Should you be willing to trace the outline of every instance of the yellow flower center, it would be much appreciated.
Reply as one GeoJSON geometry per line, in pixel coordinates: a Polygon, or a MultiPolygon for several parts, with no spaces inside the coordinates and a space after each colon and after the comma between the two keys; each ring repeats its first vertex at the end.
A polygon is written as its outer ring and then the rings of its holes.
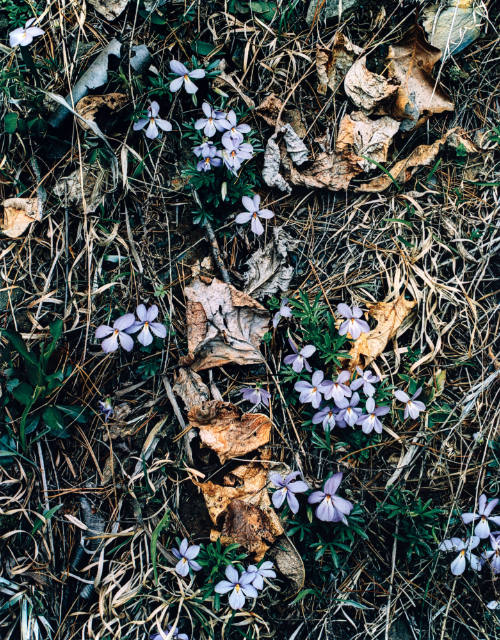
{"type": "Polygon", "coordinates": [[[463,550],[461,550],[459,555],[462,556],[466,555],[465,554],[465,549],[463,550]]]}
{"type": "Polygon", "coordinates": [[[211,158],[207,157],[205,159],[205,164],[209,165],[210,163],[210,159],[211,158]]]}
{"type": "Polygon", "coordinates": [[[183,76],[184,80],[188,80],[189,76],[186,74],[183,76]]]}
{"type": "Polygon", "coordinates": [[[183,563],[186,563],[187,561],[185,557],[183,557],[182,560],[183,563]]]}
{"type": "Polygon", "coordinates": [[[326,499],[327,502],[330,502],[331,501],[331,497],[330,495],[326,495],[325,499],[326,499]]]}
{"type": "Polygon", "coordinates": [[[115,328],[114,333],[115,336],[118,335],[119,331],[120,330],[116,329],[115,328]]]}
{"type": "Polygon", "coordinates": [[[240,585],[238,584],[236,584],[235,587],[236,592],[239,592],[240,588],[240,585]]]}
{"type": "Polygon", "coordinates": [[[236,156],[236,152],[235,151],[231,151],[231,156],[234,158],[236,156]]]}

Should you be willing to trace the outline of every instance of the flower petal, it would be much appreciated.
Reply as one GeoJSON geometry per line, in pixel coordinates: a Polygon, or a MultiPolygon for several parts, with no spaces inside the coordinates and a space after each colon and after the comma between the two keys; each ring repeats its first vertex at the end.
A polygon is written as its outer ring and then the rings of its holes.
{"type": "Polygon", "coordinates": [[[262,235],[264,232],[264,228],[257,215],[252,215],[251,228],[254,234],[258,235],[262,235]]]}
{"type": "Polygon", "coordinates": [[[113,333],[110,337],[105,339],[101,344],[101,347],[105,353],[110,353],[116,351],[118,347],[118,337],[117,335],[113,333]]]}
{"type": "Polygon", "coordinates": [[[233,583],[226,580],[222,580],[216,584],[214,588],[215,592],[221,594],[225,594],[234,589],[234,585],[233,583]]]}
{"type": "Polygon", "coordinates": [[[162,324],[157,322],[151,322],[149,325],[150,330],[152,331],[154,335],[160,338],[165,338],[167,334],[167,330],[165,326],[165,325],[162,324]]]}
{"type": "Polygon", "coordinates": [[[238,580],[239,576],[238,577],[238,572],[232,565],[228,565],[225,570],[225,574],[229,581],[230,581],[234,584],[236,584],[238,580]]]}
{"type": "Polygon", "coordinates": [[[152,120],[146,130],[145,134],[147,138],[151,139],[155,139],[158,137],[159,133],[158,129],[156,125],[156,121],[152,120]]]}
{"type": "Polygon", "coordinates": [[[176,92],[180,89],[182,85],[184,80],[183,76],[179,76],[170,82],[169,88],[171,92],[176,92]]]}
{"type": "Polygon", "coordinates": [[[310,504],[314,504],[322,501],[325,497],[325,493],[322,491],[315,491],[309,495],[308,498],[308,503],[310,504]]]}
{"type": "Polygon", "coordinates": [[[198,91],[198,87],[192,82],[189,76],[184,78],[184,85],[185,89],[188,94],[194,94],[198,91]]]}
{"type": "Polygon", "coordinates": [[[161,129],[166,132],[172,131],[172,125],[169,121],[162,119],[157,118],[155,121],[157,126],[161,129]]]}
{"type": "Polygon", "coordinates": [[[293,492],[291,490],[287,491],[287,501],[291,511],[295,514],[298,513],[299,509],[299,503],[296,497],[293,492]]]}
{"type": "Polygon", "coordinates": [[[243,196],[242,199],[242,203],[245,208],[248,211],[252,213],[256,211],[257,210],[254,206],[253,199],[247,196],[243,196]]]}
{"type": "Polygon", "coordinates": [[[300,353],[303,357],[308,358],[312,356],[316,351],[316,347],[312,345],[307,345],[301,349],[300,353]]]}
{"type": "Polygon", "coordinates": [[[134,314],[129,313],[121,316],[114,322],[113,327],[114,329],[118,329],[119,331],[123,331],[131,326],[135,323],[135,319],[134,314]]]}
{"type": "Polygon", "coordinates": [[[241,609],[245,603],[245,596],[240,588],[238,591],[235,587],[232,592],[229,598],[229,603],[232,609],[237,610],[241,609]]]}
{"type": "Polygon", "coordinates": [[[200,79],[204,78],[206,74],[204,69],[195,69],[192,71],[188,73],[189,77],[192,78],[196,79],[200,79]]]}
{"type": "Polygon", "coordinates": [[[175,565],[175,570],[177,574],[183,577],[187,576],[189,572],[189,565],[187,561],[183,558],[175,565]]]}
{"type": "Polygon", "coordinates": [[[409,398],[408,394],[401,390],[395,390],[394,392],[394,396],[400,401],[404,403],[408,402],[410,398],[409,398]]]}
{"type": "Polygon", "coordinates": [[[332,504],[331,500],[327,500],[326,497],[319,505],[315,511],[316,517],[320,520],[324,521],[329,522],[333,521],[335,514],[335,510],[332,504]]]}
{"type": "Polygon", "coordinates": [[[124,332],[120,332],[118,335],[119,339],[121,345],[125,351],[130,352],[133,348],[134,344],[133,340],[131,336],[124,332]]]}
{"type": "Polygon", "coordinates": [[[323,489],[324,493],[331,495],[334,495],[341,483],[343,476],[343,472],[338,472],[329,478],[325,483],[323,489]]]}
{"type": "Polygon", "coordinates": [[[139,119],[133,126],[133,130],[136,131],[143,129],[149,121],[149,119],[143,118],[141,119],[139,119]]]}
{"type": "Polygon", "coordinates": [[[347,319],[349,319],[352,317],[352,313],[351,309],[348,305],[344,303],[340,303],[337,307],[337,312],[342,316],[347,319]]]}
{"type": "Polygon", "coordinates": [[[464,571],[466,566],[466,562],[464,554],[461,553],[451,564],[450,568],[453,575],[461,575],[464,571]]]}
{"type": "Polygon", "coordinates": [[[237,214],[235,221],[238,224],[244,224],[249,222],[249,221],[252,217],[252,213],[248,211],[237,214]]]}
{"type": "Polygon", "coordinates": [[[100,339],[105,337],[108,336],[113,333],[114,329],[111,327],[107,325],[102,325],[96,328],[95,335],[96,339],[100,339]]]}
{"type": "Polygon", "coordinates": [[[187,74],[188,74],[188,70],[184,64],[179,61],[175,60],[171,60],[169,64],[172,72],[178,75],[183,76],[187,74]]]}
{"type": "Polygon", "coordinates": [[[147,346],[151,344],[153,341],[153,335],[152,337],[149,327],[150,326],[144,325],[137,337],[139,343],[143,345],[143,346],[147,346]]]}
{"type": "Polygon", "coordinates": [[[281,507],[286,497],[286,493],[285,489],[282,488],[274,492],[272,496],[272,501],[275,508],[278,509],[281,507]]]}

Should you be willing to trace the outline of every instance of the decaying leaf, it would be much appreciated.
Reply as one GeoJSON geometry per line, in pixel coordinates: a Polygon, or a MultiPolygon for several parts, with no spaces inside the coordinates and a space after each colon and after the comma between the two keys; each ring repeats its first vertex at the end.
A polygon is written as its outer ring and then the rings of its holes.
{"type": "Polygon", "coordinates": [[[357,164],[345,159],[340,155],[334,152],[321,152],[315,159],[311,167],[300,172],[293,167],[290,167],[290,181],[294,184],[314,188],[326,188],[333,191],[337,191],[343,189],[347,189],[352,178],[361,172],[361,168],[357,164]]]}
{"type": "Polygon", "coordinates": [[[391,302],[381,302],[374,304],[367,304],[368,314],[377,321],[377,326],[368,333],[363,333],[354,343],[349,353],[351,359],[348,362],[349,369],[353,371],[357,365],[363,369],[380,355],[382,354],[389,340],[395,337],[403,322],[412,308],[416,305],[416,300],[409,301],[404,298],[404,293],[395,300],[391,302]]]}
{"type": "Polygon", "coordinates": [[[431,5],[423,9],[423,27],[427,34],[431,45],[442,50],[442,60],[446,60],[451,55],[459,53],[479,37],[481,30],[481,21],[484,16],[479,4],[472,0],[448,0],[444,3],[431,5]]]}
{"type": "Polygon", "coordinates": [[[199,429],[199,433],[202,444],[216,452],[222,464],[231,458],[243,456],[268,443],[272,427],[272,423],[267,415],[255,413],[242,413],[236,406],[230,403],[212,400],[205,402],[201,405],[192,407],[188,414],[189,426],[199,429]]]}
{"type": "Polygon", "coordinates": [[[269,552],[269,556],[275,563],[278,570],[292,582],[294,589],[293,596],[303,588],[305,580],[305,567],[301,556],[288,536],[283,535],[276,540],[269,552]]]}
{"type": "Polygon", "coordinates": [[[407,33],[399,43],[390,46],[387,58],[389,74],[397,80],[399,84],[392,109],[391,116],[403,118],[401,130],[406,131],[416,128],[424,122],[433,114],[454,110],[454,105],[445,91],[431,75],[434,65],[441,59],[441,50],[427,43],[422,27],[416,25],[407,33]]]}
{"type": "Polygon", "coordinates": [[[126,419],[132,412],[131,406],[127,403],[122,403],[114,407],[114,414],[110,419],[103,427],[103,439],[106,443],[110,437],[112,440],[119,439],[124,439],[132,436],[138,431],[139,427],[138,423],[134,421],[127,423],[126,419]]]}
{"type": "Polygon", "coordinates": [[[263,360],[259,347],[262,338],[268,329],[269,315],[266,309],[259,303],[248,295],[217,279],[206,279],[196,278],[185,288],[188,346],[189,356],[180,364],[190,364],[194,372],[232,362],[243,365],[254,364],[262,364],[263,360]]]}
{"type": "Polygon", "coordinates": [[[193,407],[201,405],[210,399],[210,392],[208,387],[203,381],[200,375],[196,373],[189,368],[185,368],[181,367],[175,375],[173,390],[183,401],[185,406],[188,411],[193,407]]]}
{"type": "Polygon", "coordinates": [[[86,210],[90,213],[95,212],[104,199],[106,193],[113,190],[113,186],[111,182],[110,170],[101,168],[89,170],[83,166],[82,169],[77,169],[67,176],[60,179],[55,185],[53,190],[56,195],[61,198],[64,204],[83,208],[83,198],[85,198],[86,210]],[[82,182],[83,184],[83,194],[82,191],[82,182]]]}
{"type": "MultiPolygon", "coordinates": [[[[80,116],[87,120],[94,121],[98,111],[104,108],[113,111],[122,107],[128,102],[128,98],[125,94],[119,93],[109,93],[111,94],[99,95],[92,95],[83,97],[76,105],[75,109],[80,116]]],[[[77,120],[81,127],[85,130],[89,130],[89,126],[84,122],[77,120]]]]}
{"type": "MultiPolygon", "coordinates": [[[[435,159],[443,145],[447,142],[456,147],[462,144],[466,151],[472,152],[478,150],[477,148],[467,136],[466,132],[459,128],[454,128],[430,145],[420,145],[416,147],[408,157],[397,162],[389,171],[393,179],[400,183],[405,183],[412,177],[419,167],[424,166],[429,166],[435,159]]],[[[378,192],[387,189],[393,182],[389,176],[385,174],[366,183],[361,184],[357,190],[367,192],[378,192]]]]}
{"type": "Polygon", "coordinates": [[[371,113],[381,103],[393,97],[398,90],[399,85],[399,81],[390,78],[388,79],[383,76],[370,71],[366,68],[366,56],[363,56],[353,64],[347,73],[344,82],[344,88],[346,93],[355,105],[367,113],[371,113]]]}
{"type": "Polygon", "coordinates": [[[315,21],[322,20],[326,20],[343,15],[348,11],[354,9],[360,0],[310,0],[310,2],[306,16],[306,22],[310,25],[315,21]]]}
{"type": "Polygon", "coordinates": [[[336,150],[353,163],[358,164],[365,172],[375,169],[376,165],[361,156],[367,157],[379,163],[384,163],[387,159],[388,150],[394,136],[399,129],[400,123],[396,120],[388,116],[380,117],[374,120],[371,119],[361,111],[357,111],[343,117],[340,123],[336,146],[336,150]]]}
{"type": "Polygon", "coordinates": [[[262,173],[263,181],[270,187],[275,187],[284,192],[290,193],[292,189],[290,185],[281,173],[280,170],[282,160],[281,156],[282,154],[277,139],[277,134],[273,134],[268,140],[264,156],[264,163],[262,173]]]}
{"type": "Polygon", "coordinates": [[[3,234],[9,237],[14,238],[21,236],[32,223],[41,220],[41,215],[39,211],[39,198],[10,198],[3,201],[4,213],[3,224],[1,230],[3,234]]]}
{"type": "Polygon", "coordinates": [[[89,0],[89,3],[94,7],[96,11],[100,14],[107,20],[111,21],[119,17],[126,7],[129,1],[130,0],[89,0]]]}
{"type": "Polygon", "coordinates": [[[255,110],[255,113],[271,126],[275,127],[279,116],[280,122],[289,124],[301,139],[306,135],[306,129],[302,121],[300,110],[293,108],[283,108],[284,102],[273,93],[269,94],[255,110]]]}
{"type": "Polygon", "coordinates": [[[281,292],[287,292],[295,269],[288,263],[288,253],[297,247],[298,242],[287,234],[282,227],[273,227],[273,239],[263,247],[257,250],[246,263],[248,270],[244,273],[246,293],[258,299],[281,292]]]}
{"type": "Polygon", "coordinates": [[[317,89],[318,93],[325,95],[328,87],[335,92],[358,56],[363,53],[363,49],[355,45],[345,36],[339,30],[335,34],[333,43],[331,49],[326,48],[318,45],[316,51],[316,66],[319,82],[317,89]]]}

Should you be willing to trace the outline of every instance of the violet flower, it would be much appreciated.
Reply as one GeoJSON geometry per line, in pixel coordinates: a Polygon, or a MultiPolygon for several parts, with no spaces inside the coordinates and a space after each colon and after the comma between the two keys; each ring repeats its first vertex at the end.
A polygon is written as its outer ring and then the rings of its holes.
{"type": "Polygon", "coordinates": [[[290,338],[288,338],[289,345],[294,353],[285,356],[284,363],[288,365],[291,364],[293,369],[296,373],[300,373],[304,367],[310,373],[312,370],[307,360],[310,357],[316,352],[316,347],[312,345],[306,345],[299,351],[295,342],[290,338]]]}
{"type": "Polygon", "coordinates": [[[479,523],[475,526],[474,535],[481,539],[489,538],[490,534],[490,530],[489,521],[493,522],[495,525],[500,526],[500,516],[491,516],[490,514],[499,502],[498,497],[487,502],[487,496],[483,493],[478,500],[478,511],[464,513],[460,516],[465,525],[480,519],[479,523]]]}
{"type": "Polygon", "coordinates": [[[200,79],[205,77],[205,71],[202,69],[195,69],[190,72],[184,64],[176,60],[172,60],[170,63],[170,68],[173,73],[178,76],[178,77],[171,81],[169,87],[171,92],[176,92],[184,85],[186,92],[190,94],[194,94],[198,91],[198,87],[193,83],[191,79],[200,79]]]}
{"type": "Polygon", "coordinates": [[[303,403],[311,403],[313,408],[318,409],[321,403],[322,397],[321,395],[323,391],[325,384],[328,385],[330,381],[323,382],[324,374],[322,371],[318,370],[312,374],[312,383],[305,381],[299,381],[294,384],[294,389],[300,393],[299,400],[303,403]]]}
{"type": "Polygon", "coordinates": [[[315,512],[316,515],[319,520],[330,522],[342,522],[348,526],[347,516],[349,515],[353,507],[351,502],[335,494],[340,484],[343,476],[342,471],[331,476],[325,483],[322,491],[315,491],[307,498],[310,504],[319,504],[315,512]]]}
{"type": "Polygon", "coordinates": [[[355,391],[349,401],[345,397],[342,401],[338,406],[341,407],[338,415],[339,419],[345,421],[345,423],[352,427],[357,423],[359,418],[362,413],[362,409],[358,406],[360,398],[358,393],[355,391]],[[341,408],[342,403],[345,405],[341,408]]]}
{"type": "Polygon", "coordinates": [[[113,416],[114,415],[114,411],[111,400],[108,396],[104,401],[99,401],[98,403],[100,411],[104,416],[105,423],[106,422],[107,422],[109,418],[113,416]]]}
{"type": "Polygon", "coordinates": [[[136,313],[139,320],[134,322],[134,324],[125,331],[130,334],[140,331],[137,337],[138,341],[144,346],[150,345],[153,341],[153,334],[162,339],[166,337],[166,327],[162,324],[158,322],[154,322],[158,315],[158,306],[152,305],[148,310],[144,304],[140,304],[136,309],[136,313]]]}
{"type": "Polygon", "coordinates": [[[241,167],[242,161],[250,159],[253,155],[253,147],[248,143],[243,143],[239,140],[226,139],[221,141],[225,149],[222,152],[222,156],[225,166],[236,176],[241,167]]]}
{"type": "Polygon", "coordinates": [[[275,314],[273,318],[273,326],[276,330],[280,320],[282,317],[287,318],[293,317],[292,311],[288,304],[288,298],[283,298],[281,302],[280,308],[275,314]]]}
{"type": "Polygon", "coordinates": [[[205,172],[211,170],[212,167],[219,167],[222,163],[220,156],[220,151],[217,150],[216,146],[209,142],[205,142],[200,145],[193,148],[193,151],[197,157],[201,157],[197,164],[197,170],[205,172]]]}
{"type": "Polygon", "coordinates": [[[135,318],[133,314],[125,314],[114,321],[113,326],[103,325],[99,326],[96,330],[95,335],[96,339],[107,338],[100,344],[105,353],[110,353],[116,351],[120,345],[128,352],[132,350],[133,346],[133,339],[128,335],[127,330],[135,323],[135,318]]]}
{"type": "Polygon", "coordinates": [[[158,118],[160,108],[158,102],[152,101],[148,109],[148,117],[139,119],[133,126],[134,131],[142,130],[149,122],[149,125],[144,134],[150,139],[154,139],[158,137],[159,133],[158,127],[166,132],[172,131],[172,126],[170,122],[164,119],[158,118]]]}
{"type": "Polygon", "coordinates": [[[326,406],[312,416],[312,424],[322,424],[324,431],[330,431],[335,427],[337,415],[329,406],[326,406]]]}
{"type": "Polygon", "coordinates": [[[242,203],[246,210],[245,212],[240,213],[236,216],[235,221],[238,224],[245,224],[251,220],[251,229],[256,235],[260,235],[265,231],[260,219],[271,219],[275,215],[268,209],[260,209],[260,195],[254,195],[253,198],[246,196],[242,196],[242,203]]]}
{"type": "Polygon", "coordinates": [[[240,392],[243,399],[252,403],[256,407],[262,404],[263,406],[270,407],[270,393],[265,390],[261,388],[252,388],[244,387],[240,392]]]}
{"type": "Polygon", "coordinates": [[[486,559],[490,560],[490,564],[493,572],[496,575],[500,574],[500,534],[496,538],[490,533],[490,543],[493,549],[483,552],[486,559]]]}
{"type": "Polygon", "coordinates": [[[330,382],[330,386],[325,391],[325,400],[333,399],[337,407],[346,407],[345,398],[347,397],[351,397],[352,393],[351,389],[345,384],[350,378],[350,373],[347,371],[341,371],[334,382],[330,382]]]}
{"type": "Polygon", "coordinates": [[[205,136],[209,138],[213,137],[217,131],[221,132],[227,129],[229,125],[226,119],[224,112],[215,110],[207,102],[203,102],[202,108],[205,118],[198,119],[195,123],[195,129],[199,130],[202,129],[205,136]]]}
{"type": "Polygon", "coordinates": [[[390,411],[390,407],[384,406],[376,407],[373,397],[369,397],[366,403],[366,415],[362,415],[358,418],[357,423],[362,426],[363,433],[368,434],[373,430],[377,433],[382,433],[382,424],[378,417],[385,415],[390,411]]]}
{"type": "Polygon", "coordinates": [[[337,310],[340,315],[347,319],[339,326],[339,334],[344,335],[349,334],[354,341],[363,333],[367,333],[370,331],[370,327],[366,321],[361,319],[363,314],[362,308],[356,306],[350,307],[344,303],[340,303],[337,307],[337,310]]]}
{"type": "Polygon", "coordinates": [[[367,396],[373,396],[376,390],[373,384],[379,382],[380,378],[372,373],[371,370],[367,370],[363,371],[358,365],[356,369],[357,374],[360,376],[350,383],[350,387],[353,391],[358,390],[361,386],[363,389],[363,393],[367,396]]]}
{"type": "Polygon", "coordinates": [[[173,554],[178,560],[175,569],[176,573],[181,576],[184,577],[188,575],[190,568],[194,571],[199,571],[202,567],[195,560],[200,551],[200,545],[189,545],[188,541],[185,537],[178,548],[172,548],[171,550],[173,554]]]}
{"type": "Polygon", "coordinates": [[[500,608],[500,601],[494,600],[487,603],[486,607],[491,610],[495,610],[498,608],[500,608]]]}
{"type": "Polygon", "coordinates": [[[15,28],[9,35],[9,43],[10,47],[21,46],[26,46],[32,43],[34,38],[45,33],[40,27],[32,26],[37,19],[36,17],[28,20],[23,27],[15,28]]]}
{"type": "Polygon", "coordinates": [[[413,419],[418,418],[420,412],[424,411],[426,407],[424,403],[420,401],[414,400],[422,393],[422,386],[412,395],[411,399],[408,394],[401,390],[396,390],[394,393],[395,397],[406,405],[404,411],[404,420],[409,416],[413,419]]]}
{"type": "Polygon", "coordinates": [[[301,474],[298,470],[289,474],[283,479],[279,474],[275,473],[271,474],[270,477],[271,482],[279,489],[273,493],[272,498],[273,505],[278,509],[281,507],[286,497],[286,499],[291,511],[295,514],[299,511],[299,503],[295,495],[297,493],[302,493],[308,490],[309,486],[302,480],[295,481],[295,478],[301,474]]]}
{"type": "Polygon", "coordinates": [[[228,141],[241,142],[244,138],[244,134],[250,132],[251,128],[248,124],[237,124],[237,118],[234,110],[230,110],[225,117],[225,121],[227,124],[226,129],[229,129],[222,135],[222,141],[224,144],[224,140],[228,141]]]}
{"type": "Polygon", "coordinates": [[[231,593],[229,597],[229,604],[233,610],[237,610],[242,609],[245,603],[246,597],[256,598],[258,594],[257,590],[252,584],[254,576],[245,572],[244,571],[240,577],[238,572],[231,564],[226,567],[225,573],[227,580],[222,580],[215,585],[215,592],[221,594],[231,593]]]}
{"type": "Polygon", "coordinates": [[[460,538],[455,537],[442,541],[438,548],[441,551],[459,551],[459,554],[451,564],[451,570],[452,574],[457,576],[462,574],[464,572],[466,565],[466,559],[470,564],[472,569],[476,571],[480,571],[482,567],[480,558],[472,553],[472,549],[476,548],[479,544],[480,540],[478,536],[472,536],[465,541],[460,538]]]}
{"type": "MultiPolygon", "coordinates": [[[[168,636],[168,633],[172,631],[172,625],[167,625],[166,629],[163,637],[161,633],[150,634],[150,640],[164,640],[164,637],[168,636]]],[[[189,636],[184,633],[179,633],[177,626],[173,631],[171,636],[172,640],[189,640],[189,636]]]]}
{"type": "Polygon", "coordinates": [[[258,590],[263,589],[264,585],[264,578],[276,578],[276,574],[273,568],[273,563],[270,561],[265,561],[258,567],[254,565],[249,565],[245,573],[248,575],[252,576],[252,580],[251,584],[258,590]]]}

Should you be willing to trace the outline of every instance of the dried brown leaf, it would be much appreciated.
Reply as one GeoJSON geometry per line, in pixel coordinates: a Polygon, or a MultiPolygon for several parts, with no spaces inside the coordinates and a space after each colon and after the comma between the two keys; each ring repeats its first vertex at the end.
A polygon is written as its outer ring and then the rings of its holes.
{"type": "Polygon", "coordinates": [[[4,213],[3,224],[1,230],[3,234],[9,237],[14,238],[21,236],[32,223],[41,220],[41,216],[39,212],[39,202],[38,198],[10,198],[3,201],[4,213]]]}
{"type": "Polygon", "coordinates": [[[345,36],[339,30],[334,34],[334,39],[331,49],[324,47],[318,45],[316,51],[316,66],[319,82],[317,89],[318,93],[325,95],[328,87],[335,92],[358,56],[363,53],[363,49],[355,45],[345,36]]]}
{"type": "MultiPolygon", "coordinates": [[[[75,109],[80,116],[85,119],[90,121],[94,121],[99,110],[105,108],[112,111],[119,109],[125,105],[128,101],[127,95],[120,93],[110,93],[103,95],[91,95],[83,97],[76,105],[75,109]]],[[[77,118],[78,122],[83,129],[89,130],[89,126],[84,122],[77,118]]]]}
{"type": "Polygon", "coordinates": [[[314,188],[326,188],[333,191],[337,191],[343,189],[347,189],[352,178],[361,172],[361,168],[357,165],[349,160],[334,152],[321,152],[315,159],[312,166],[305,170],[300,172],[292,166],[290,168],[290,181],[294,184],[314,188]]]}
{"type": "Polygon", "coordinates": [[[381,103],[393,97],[398,90],[399,85],[399,81],[392,78],[388,79],[378,74],[369,71],[366,66],[366,56],[363,56],[352,65],[347,74],[344,81],[344,88],[346,93],[354,103],[358,107],[367,113],[371,113],[381,103]]]}
{"type": "Polygon", "coordinates": [[[281,112],[280,123],[290,124],[293,129],[300,138],[304,137],[307,131],[302,119],[300,111],[294,108],[283,107],[284,103],[273,92],[263,100],[263,101],[255,110],[256,115],[260,116],[266,123],[273,127],[277,125],[277,120],[281,112]]]}
{"type": "Polygon", "coordinates": [[[89,0],[89,3],[94,7],[96,11],[100,14],[107,20],[111,21],[117,18],[124,10],[128,4],[129,0],[89,0]]]}
{"type": "Polygon", "coordinates": [[[188,411],[193,407],[201,405],[210,399],[210,392],[208,387],[203,381],[200,375],[196,373],[189,368],[185,368],[181,367],[175,375],[173,390],[183,400],[185,407],[188,411]]]}

